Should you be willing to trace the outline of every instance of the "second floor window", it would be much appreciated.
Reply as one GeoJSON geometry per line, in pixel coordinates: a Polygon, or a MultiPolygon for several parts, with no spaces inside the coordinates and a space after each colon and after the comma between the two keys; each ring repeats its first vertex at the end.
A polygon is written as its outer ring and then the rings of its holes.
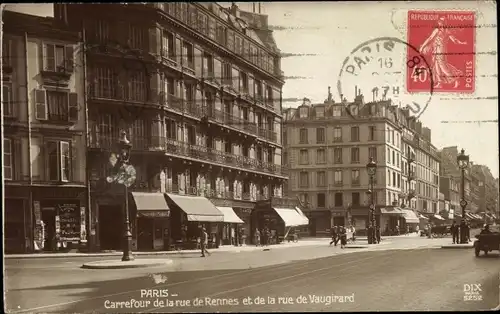
{"type": "Polygon", "coordinates": [[[4,176],[5,180],[12,180],[13,178],[13,149],[12,140],[8,138],[4,138],[3,142],[4,146],[3,159],[3,164],[4,176]]]}
{"type": "Polygon", "coordinates": [[[334,163],[337,164],[341,164],[342,162],[342,148],[334,148],[334,163]]]}
{"type": "Polygon", "coordinates": [[[351,148],[351,163],[359,163],[359,149],[358,147],[355,147],[351,148]]]}
{"type": "Polygon", "coordinates": [[[309,176],[308,172],[303,171],[305,172],[300,172],[299,186],[302,187],[308,187],[309,183],[309,176]]]}
{"type": "Polygon", "coordinates": [[[359,185],[360,183],[360,171],[358,170],[352,170],[351,173],[351,181],[352,185],[359,185]]]}
{"type": "Polygon", "coordinates": [[[309,162],[308,150],[303,149],[305,150],[300,150],[300,154],[299,161],[300,164],[308,164],[309,162]]]}
{"type": "Polygon", "coordinates": [[[14,107],[12,93],[12,85],[5,82],[2,86],[2,102],[3,114],[8,117],[14,115],[14,107]]]}
{"type": "Polygon", "coordinates": [[[340,127],[336,127],[335,129],[334,127],[334,142],[342,142],[342,129],[340,127]]]}
{"type": "Polygon", "coordinates": [[[334,183],[337,187],[338,186],[343,184],[343,179],[342,170],[336,170],[334,173],[334,183]]]}
{"type": "Polygon", "coordinates": [[[325,129],[323,128],[317,128],[316,131],[316,143],[325,143],[325,129]]]}
{"type": "Polygon", "coordinates": [[[172,60],[175,60],[175,53],[176,55],[175,48],[175,38],[173,34],[167,31],[163,31],[162,36],[162,51],[161,55],[165,58],[168,58],[172,60]]]}
{"type": "Polygon", "coordinates": [[[352,205],[360,205],[360,193],[358,192],[353,192],[352,195],[352,205]]]}
{"type": "Polygon", "coordinates": [[[47,155],[47,179],[50,181],[60,181],[67,182],[71,180],[71,152],[70,143],[66,141],[46,141],[47,155]]]}
{"type": "Polygon", "coordinates": [[[352,142],[356,142],[359,141],[359,127],[351,127],[351,140],[352,142]]]}
{"type": "Polygon", "coordinates": [[[299,143],[302,144],[307,144],[308,142],[308,134],[307,129],[304,128],[299,130],[299,143]]]}
{"type": "Polygon", "coordinates": [[[317,149],[316,154],[317,154],[317,158],[316,162],[319,164],[322,164],[326,163],[326,154],[324,149],[317,149]]]}
{"type": "Polygon", "coordinates": [[[326,180],[326,172],[324,171],[318,171],[317,174],[317,186],[320,187],[325,187],[327,183],[326,180]]]}
{"type": "Polygon", "coordinates": [[[182,49],[183,47],[183,56],[184,66],[188,67],[192,69],[194,68],[194,49],[192,44],[188,42],[183,42],[182,49]]]}
{"type": "Polygon", "coordinates": [[[317,206],[320,208],[324,208],[326,205],[326,198],[324,193],[318,193],[317,196],[317,206]]]}

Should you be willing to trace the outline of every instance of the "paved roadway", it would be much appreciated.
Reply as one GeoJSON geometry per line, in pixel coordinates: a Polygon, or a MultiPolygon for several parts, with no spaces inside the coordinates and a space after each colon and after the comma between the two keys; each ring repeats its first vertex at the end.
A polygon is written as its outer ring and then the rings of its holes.
{"type": "Polygon", "coordinates": [[[6,304],[8,310],[16,312],[167,312],[312,311],[360,311],[433,310],[444,311],[481,310],[495,308],[500,303],[500,257],[496,254],[481,258],[474,257],[473,250],[449,250],[429,248],[413,248],[441,244],[437,240],[417,239],[397,239],[391,244],[379,245],[372,249],[354,249],[344,250],[322,245],[263,251],[216,254],[201,260],[198,255],[175,257],[173,266],[144,269],[116,270],[90,270],[77,268],[83,263],[97,258],[6,260],[6,304]],[[481,300],[465,301],[464,285],[474,286],[479,283],[481,290],[473,297],[481,300]],[[191,304],[197,297],[212,305],[188,306],[182,300],[190,300],[191,304]],[[133,307],[109,308],[114,305],[127,306],[126,302],[132,299],[142,301],[133,307]],[[260,304],[243,305],[243,300],[248,297],[253,303],[260,298],[260,304]],[[169,297],[151,297],[152,293],[164,293],[167,288],[169,297]],[[311,303],[310,295],[322,296],[318,303],[311,303]],[[297,299],[303,295],[306,303],[297,304],[297,299]],[[154,306],[155,299],[164,302],[163,306],[154,306]],[[175,303],[171,306],[166,306],[167,299],[175,303]],[[230,300],[237,300],[237,304],[229,305],[230,300]],[[150,295],[141,297],[141,293],[150,295]]]}

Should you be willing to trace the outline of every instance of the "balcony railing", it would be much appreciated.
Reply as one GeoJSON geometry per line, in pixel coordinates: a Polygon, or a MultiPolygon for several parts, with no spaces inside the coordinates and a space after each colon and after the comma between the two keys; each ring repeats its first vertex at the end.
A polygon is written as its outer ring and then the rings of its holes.
{"type": "Polygon", "coordinates": [[[247,120],[242,119],[236,116],[230,114],[221,110],[205,108],[204,113],[209,119],[228,126],[256,135],[258,135],[257,129],[257,125],[247,120]]]}
{"type": "Polygon", "coordinates": [[[218,190],[205,187],[198,188],[196,187],[190,187],[182,188],[175,184],[167,184],[166,189],[167,193],[188,195],[197,196],[202,196],[211,199],[222,199],[239,200],[250,201],[254,202],[263,199],[260,194],[252,194],[248,192],[238,193],[231,191],[218,190]]]}
{"type": "MultiPolygon", "coordinates": [[[[135,136],[131,136],[130,141],[132,146],[132,150],[146,151],[157,150],[165,150],[166,148],[165,138],[160,136],[140,137],[135,136]]],[[[99,135],[91,133],[89,139],[89,144],[90,148],[99,149],[104,149],[109,150],[115,148],[117,144],[119,139],[118,135],[99,135]]]]}
{"type": "Polygon", "coordinates": [[[263,172],[274,174],[285,175],[285,171],[284,167],[270,163],[268,163],[240,155],[236,155],[229,153],[202,146],[187,143],[171,139],[167,139],[166,142],[167,143],[166,147],[167,153],[173,154],[177,156],[183,156],[202,160],[212,162],[217,164],[233,166],[233,167],[242,168],[263,172]]]}

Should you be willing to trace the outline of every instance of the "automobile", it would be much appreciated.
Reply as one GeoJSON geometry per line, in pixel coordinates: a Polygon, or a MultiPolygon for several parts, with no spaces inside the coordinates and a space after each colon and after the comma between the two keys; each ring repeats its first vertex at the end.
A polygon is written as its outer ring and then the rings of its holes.
{"type": "Polygon", "coordinates": [[[498,250],[500,253],[500,230],[499,226],[490,226],[491,234],[478,234],[474,237],[478,240],[474,240],[474,244],[475,256],[478,257],[481,251],[483,251],[485,255],[494,250],[498,250]]]}

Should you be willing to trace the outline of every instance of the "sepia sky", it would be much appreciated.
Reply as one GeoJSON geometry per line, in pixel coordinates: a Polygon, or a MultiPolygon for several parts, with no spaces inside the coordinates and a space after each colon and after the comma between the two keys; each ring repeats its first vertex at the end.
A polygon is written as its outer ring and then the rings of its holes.
{"type": "MultiPolygon", "coordinates": [[[[392,2],[310,2],[286,2],[262,3],[262,13],[269,15],[269,24],[273,26],[275,39],[280,50],[284,53],[293,55],[282,59],[282,69],[288,78],[283,89],[283,98],[290,100],[283,103],[283,107],[297,107],[301,102],[292,100],[307,97],[314,103],[324,101],[327,96],[327,89],[330,85],[333,97],[337,102],[340,98],[337,88],[339,80],[342,86],[342,93],[351,101],[354,94],[354,85],[362,86],[366,102],[374,99],[370,89],[375,86],[387,85],[400,87],[399,99],[403,104],[415,102],[427,107],[420,117],[423,124],[432,130],[432,142],[438,149],[444,146],[457,146],[465,149],[474,163],[487,165],[495,177],[499,175],[498,123],[490,121],[498,119],[497,52],[496,8],[492,1],[392,2]],[[476,85],[474,94],[440,93],[428,93],[410,94],[405,92],[406,70],[406,46],[399,45],[389,54],[375,55],[373,60],[392,58],[393,70],[401,73],[382,78],[366,75],[374,71],[376,63],[371,64],[360,76],[347,78],[345,74],[339,79],[339,74],[345,60],[357,46],[367,41],[382,37],[395,37],[403,42],[407,40],[406,18],[408,10],[440,10],[444,11],[471,10],[476,12],[475,63],[476,85]]],[[[8,4],[5,9],[43,16],[53,16],[52,4],[8,4]]],[[[237,3],[242,10],[252,11],[252,3],[237,3]]],[[[227,7],[231,3],[219,3],[227,7]]]]}

